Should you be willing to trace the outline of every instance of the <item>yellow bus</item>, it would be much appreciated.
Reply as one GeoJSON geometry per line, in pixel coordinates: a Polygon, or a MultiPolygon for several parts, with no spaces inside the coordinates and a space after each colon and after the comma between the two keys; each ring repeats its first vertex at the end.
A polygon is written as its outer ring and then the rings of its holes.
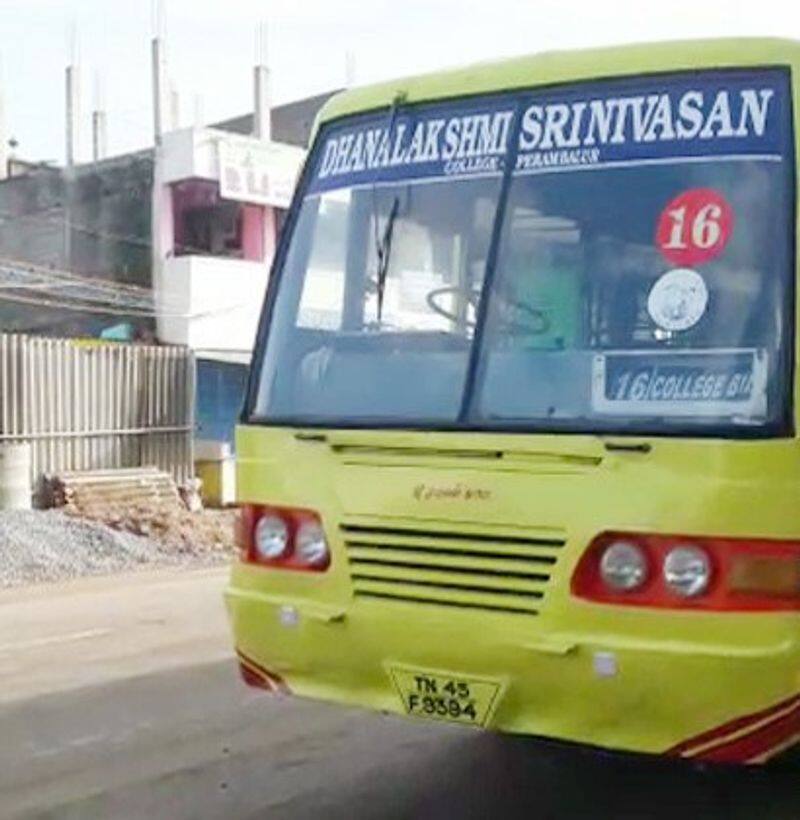
{"type": "Polygon", "coordinates": [[[274,264],[253,360],[251,381],[237,441],[239,498],[243,506],[241,550],[225,594],[242,673],[248,682],[268,689],[415,716],[614,749],[721,762],[763,762],[790,748],[800,735],[800,459],[795,321],[796,164],[800,45],[788,41],[743,39],[648,45],[525,57],[350,90],[333,98],[323,109],[274,264]]]}

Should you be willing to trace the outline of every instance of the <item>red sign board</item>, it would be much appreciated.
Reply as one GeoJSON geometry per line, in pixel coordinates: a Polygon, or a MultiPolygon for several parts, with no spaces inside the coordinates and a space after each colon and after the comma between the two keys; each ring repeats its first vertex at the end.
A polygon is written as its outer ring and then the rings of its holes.
{"type": "Polygon", "coordinates": [[[681,267],[700,265],[713,259],[722,253],[730,238],[734,226],[733,210],[725,198],[716,190],[705,188],[687,189],[669,202],[660,215],[656,233],[656,244],[665,258],[675,265],[681,267]]]}

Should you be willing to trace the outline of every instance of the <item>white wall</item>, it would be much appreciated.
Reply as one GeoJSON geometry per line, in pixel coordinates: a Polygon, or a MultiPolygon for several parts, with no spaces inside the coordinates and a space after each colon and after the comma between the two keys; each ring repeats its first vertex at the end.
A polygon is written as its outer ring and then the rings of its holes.
{"type": "Polygon", "coordinates": [[[195,178],[214,180],[219,179],[218,143],[221,138],[225,138],[225,134],[211,129],[199,129],[191,127],[165,133],[159,151],[160,172],[161,182],[167,184],[172,182],[195,178]]]}
{"type": "Polygon", "coordinates": [[[251,351],[269,275],[268,263],[198,256],[168,257],[162,261],[155,284],[156,308],[159,314],[158,333],[160,340],[167,343],[188,345],[197,351],[251,351]]]}

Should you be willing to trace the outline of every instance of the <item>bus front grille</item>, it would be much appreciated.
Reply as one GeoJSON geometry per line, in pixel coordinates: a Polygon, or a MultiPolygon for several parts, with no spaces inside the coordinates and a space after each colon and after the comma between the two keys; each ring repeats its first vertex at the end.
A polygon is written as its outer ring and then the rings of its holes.
{"type": "Polygon", "coordinates": [[[345,523],[339,528],[347,554],[355,597],[535,616],[541,611],[548,583],[565,539],[562,534],[502,534],[486,531],[456,531],[402,524],[380,525],[345,523]]]}

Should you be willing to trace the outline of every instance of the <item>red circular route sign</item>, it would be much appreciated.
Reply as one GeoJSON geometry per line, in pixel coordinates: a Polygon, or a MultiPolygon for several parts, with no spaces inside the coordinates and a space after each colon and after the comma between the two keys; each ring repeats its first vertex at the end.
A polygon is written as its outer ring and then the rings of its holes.
{"type": "Polygon", "coordinates": [[[706,188],[687,189],[669,202],[660,215],[656,233],[656,244],[663,255],[672,263],[678,266],[691,266],[705,263],[718,256],[724,249],[732,233],[734,220],[731,206],[719,192],[706,188]]]}

